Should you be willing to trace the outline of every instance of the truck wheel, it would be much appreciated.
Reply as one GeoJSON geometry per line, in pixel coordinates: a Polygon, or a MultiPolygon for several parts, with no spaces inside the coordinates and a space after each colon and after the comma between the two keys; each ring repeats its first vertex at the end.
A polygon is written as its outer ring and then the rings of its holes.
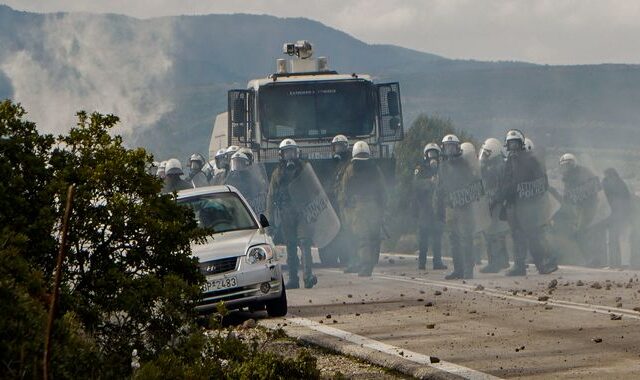
{"type": "Polygon", "coordinates": [[[335,250],[331,249],[323,248],[318,250],[319,257],[321,262],[323,266],[328,267],[338,267],[338,258],[335,250]]]}
{"type": "Polygon", "coordinates": [[[267,312],[270,317],[282,317],[286,315],[288,307],[287,302],[286,291],[283,278],[282,280],[282,286],[281,295],[276,299],[266,302],[266,308],[267,312]]]}

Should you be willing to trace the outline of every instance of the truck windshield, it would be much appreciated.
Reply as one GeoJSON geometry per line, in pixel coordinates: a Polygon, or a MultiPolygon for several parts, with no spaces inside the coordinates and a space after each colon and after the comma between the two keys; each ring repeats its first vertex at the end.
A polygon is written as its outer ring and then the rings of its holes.
{"type": "Polygon", "coordinates": [[[261,88],[258,96],[261,131],[265,138],[270,139],[297,138],[315,138],[332,137],[338,134],[343,134],[350,137],[368,135],[372,133],[374,127],[375,111],[372,86],[369,82],[361,80],[346,81],[291,83],[275,83],[267,85],[261,88]]]}

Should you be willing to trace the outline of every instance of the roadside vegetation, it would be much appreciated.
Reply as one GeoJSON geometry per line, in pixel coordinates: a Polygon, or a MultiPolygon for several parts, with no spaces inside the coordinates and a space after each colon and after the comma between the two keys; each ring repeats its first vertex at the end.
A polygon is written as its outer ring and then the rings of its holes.
{"type": "Polygon", "coordinates": [[[162,182],[148,172],[153,159],[144,149],[124,147],[121,137],[112,135],[111,130],[119,122],[116,116],[79,112],[77,124],[67,134],[56,136],[39,133],[20,105],[5,101],[0,104],[0,172],[4,178],[0,182],[0,372],[3,378],[42,378],[45,329],[52,292],[52,281],[59,244],[59,232],[68,186],[75,185],[75,191],[58,304],[53,327],[50,370],[52,378],[230,378],[317,378],[315,360],[308,355],[287,359],[258,349],[217,327],[212,333],[197,325],[193,306],[200,298],[200,285],[204,280],[192,255],[190,245],[205,238],[209,232],[198,228],[189,209],[176,204],[171,195],[159,195],[162,182]]]}

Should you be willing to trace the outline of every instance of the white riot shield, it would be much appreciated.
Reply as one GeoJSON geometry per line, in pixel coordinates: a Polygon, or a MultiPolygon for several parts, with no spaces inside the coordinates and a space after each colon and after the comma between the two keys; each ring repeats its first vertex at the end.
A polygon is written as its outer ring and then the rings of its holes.
{"type": "Polygon", "coordinates": [[[340,221],[311,165],[305,162],[303,169],[297,177],[289,184],[288,189],[291,199],[293,205],[300,214],[300,222],[307,231],[313,242],[316,247],[322,248],[331,243],[340,230],[340,221]]]}

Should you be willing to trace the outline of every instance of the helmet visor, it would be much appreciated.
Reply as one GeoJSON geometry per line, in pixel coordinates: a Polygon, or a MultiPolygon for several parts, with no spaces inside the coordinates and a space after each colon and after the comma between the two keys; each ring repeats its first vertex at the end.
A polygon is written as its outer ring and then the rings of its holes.
{"type": "Polygon", "coordinates": [[[231,171],[239,171],[246,170],[249,166],[250,165],[249,160],[240,157],[236,157],[231,159],[231,165],[230,163],[231,169],[230,167],[231,171]]]}
{"type": "Polygon", "coordinates": [[[285,149],[281,151],[281,155],[282,159],[287,160],[293,160],[298,159],[299,155],[298,153],[298,149],[292,148],[288,148],[290,149],[285,149]]]}
{"type": "Polygon", "coordinates": [[[459,143],[455,142],[445,142],[443,145],[443,150],[445,155],[449,156],[453,156],[458,154],[460,150],[460,148],[459,143]]]}
{"type": "Polygon", "coordinates": [[[348,144],[344,142],[337,142],[332,144],[332,149],[334,153],[342,153],[346,152],[348,148],[348,144]]]}
{"type": "Polygon", "coordinates": [[[517,139],[507,140],[507,150],[510,151],[517,151],[522,150],[523,146],[523,142],[521,140],[517,139]]]}
{"type": "Polygon", "coordinates": [[[220,156],[216,156],[215,159],[215,163],[217,168],[220,169],[227,169],[229,164],[229,160],[227,159],[226,155],[222,155],[220,156]]]}
{"type": "Polygon", "coordinates": [[[430,159],[436,159],[439,157],[439,153],[437,150],[433,149],[430,149],[426,151],[425,158],[430,159]]]}
{"type": "Polygon", "coordinates": [[[190,170],[193,171],[200,171],[202,168],[203,167],[202,162],[194,160],[190,162],[190,170]]]}
{"type": "Polygon", "coordinates": [[[488,160],[492,155],[493,154],[492,150],[486,148],[482,148],[480,152],[479,159],[482,161],[488,160]]]}

